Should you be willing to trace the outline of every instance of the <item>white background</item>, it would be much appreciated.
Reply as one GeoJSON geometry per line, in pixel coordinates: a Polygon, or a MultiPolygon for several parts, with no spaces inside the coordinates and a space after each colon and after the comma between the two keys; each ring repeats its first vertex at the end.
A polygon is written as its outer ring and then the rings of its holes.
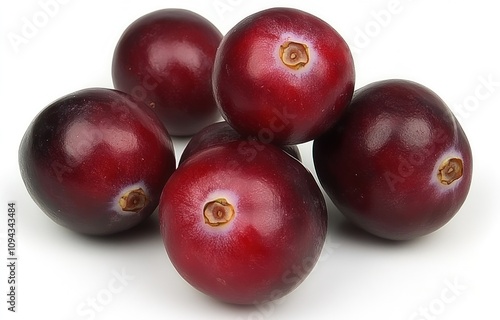
{"type": "MultiPolygon", "coordinates": [[[[273,1],[212,0],[198,1],[125,1],[29,0],[3,2],[0,14],[0,96],[1,100],[0,259],[0,319],[7,319],[195,319],[381,319],[385,320],[428,319],[499,319],[500,277],[500,221],[497,182],[500,178],[497,161],[500,113],[498,107],[500,100],[500,51],[498,10],[493,0],[465,1],[399,0],[273,1]],[[93,238],[78,235],[55,224],[41,212],[29,197],[20,178],[17,160],[17,151],[22,134],[35,115],[50,102],[65,94],[88,87],[112,87],[111,64],[114,47],[121,34],[130,23],[142,15],[161,8],[176,7],[190,9],[208,18],[224,33],[241,19],[254,12],[273,6],[289,6],[303,9],[328,21],[345,39],[351,47],[356,65],[356,88],[377,80],[392,78],[406,78],[426,85],[442,97],[456,113],[469,138],[474,154],[474,177],[468,199],[453,220],[437,232],[414,241],[399,243],[382,241],[353,229],[331,206],[328,238],[320,260],[311,274],[299,288],[281,300],[261,306],[238,307],[218,303],[190,287],[174,270],[164,250],[157,225],[157,217],[130,233],[107,238],[93,238]],[[7,204],[10,200],[17,203],[18,250],[17,289],[17,313],[7,312],[7,204]],[[38,26],[27,33],[25,25],[35,20],[38,26]],[[23,36],[24,41],[16,46],[10,39],[23,36]]],[[[311,143],[300,145],[305,165],[314,173],[311,156],[311,143]]],[[[186,140],[176,140],[176,152],[179,157],[186,140]]]]}

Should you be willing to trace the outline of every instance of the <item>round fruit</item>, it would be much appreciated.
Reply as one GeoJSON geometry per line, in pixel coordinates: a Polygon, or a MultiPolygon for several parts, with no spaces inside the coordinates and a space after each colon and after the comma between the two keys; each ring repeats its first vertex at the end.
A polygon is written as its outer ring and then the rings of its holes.
{"type": "MultiPolygon", "coordinates": [[[[217,122],[206,127],[192,137],[186,146],[180,158],[179,165],[183,163],[187,158],[200,151],[216,145],[224,144],[231,141],[240,141],[238,152],[245,154],[250,158],[254,157],[257,152],[261,151],[261,143],[251,138],[246,139],[238,133],[225,121],[217,122]]],[[[283,150],[298,160],[301,161],[300,149],[295,145],[287,145],[285,146],[280,146],[283,150]]]]}
{"type": "Polygon", "coordinates": [[[175,268],[186,281],[202,292],[222,301],[239,304],[253,304],[269,301],[286,295],[299,285],[310,272],[316,263],[325,240],[327,227],[327,214],[325,200],[314,178],[303,165],[273,145],[263,144],[261,151],[252,160],[238,152],[239,142],[229,142],[222,145],[212,147],[194,154],[176,170],[162,192],[159,209],[160,227],[167,253],[175,268]]]}
{"type": "Polygon", "coordinates": [[[293,8],[272,8],[250,15],[232,28],[224,37],[216,54],[213,78],[214,95],[223,116],[235,130],[245,136],[255,136],[260,141],[278,144],[297,144],[312,140],[329,129],[337,119],[351,99],[355,80],[354,63],[348,46],[341,36],[326,22],[308,13],[293,8]]]}
{"type": "Polygon", "coordinates": [[[144,15],[131,24],[122,35],[115,49],[112,66],[112,77],[115,88],[130,94],[137,100],[145,102],[157,113],[171,135],[180,136],[192,135],[221,117],[213,96],[211,78],[216,51],[222,38],[220,31],[209,21],[196,13],[182,9],[163,9],[144,15]]]}
{"type": "Polygon", "coordinates": [[[22,178],[30,195],[40,208],[57,223],[75,231],[87,234],[105,235],[123,231],[138,224],[149,216],[157,208],[162,188],[175,169],[175,158],[172,142],[166,130],[155,114],[147,106],[135,102],[125,93],[103,88],[91,88],[75,92],[56,100],[39,113],[28,127],[21,141],[19,152],[19,162],[22,178]]]}
{"type": "Polygon", "coordinates": [[[332,130],[315,141],[313,147],[313,159],[318,177],[325,190],[336,206],[347,218],[366,231],[384,238],[398,240],[411,239],[428,234],[442,227],[454,216],[466,199],[472,178],[472,155],[468,140],[460,125],[446,104],[431,90],[414,82],[396,79],[372,83],[356,91],[350,105],[338,123],[332,130]]]}

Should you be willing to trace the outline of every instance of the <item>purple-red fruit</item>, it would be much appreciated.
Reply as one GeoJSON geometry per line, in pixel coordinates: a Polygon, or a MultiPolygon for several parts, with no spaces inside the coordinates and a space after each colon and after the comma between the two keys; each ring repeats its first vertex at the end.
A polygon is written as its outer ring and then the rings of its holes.
{"type": "Polygon", "coordinates": [[[167,253],[174,266],[182,277],[195,288],[221,301],[238,304],[257,304],[280,298],[295,289],[310,272],[316,263],[325,240],[327,228],[327,214],[325,200],[311,173],[300,163],[274,145],[262,144],[262,150],[252,159],[238,152],[239,141],[235,141],[203,150],[191,156],[174,173],[167,183],[162,193],[159,209],[160,228],[167,253]]]}
{"type": "Polygon", "coordinates": [[[112,89],[90,88],[67,95],[53,102],[40,112],[28,127],[21,141],[19,152],[19,162],[22,178],[30,195],[43,212],[57,223],[72,230],[86,234],[105,235],[127,230],[145,220],[158,206],[161,191],[167,180],[175,169],[175,158],[172,142],[166,130],[155,114],[146,105],[133,101],[129,95],[112,89]]]}
{"type": "Polygon", "coordinates": [[[321,184],[338,209],[353,223],[373,234],[387,239],[402,240],[414,238],[428,234],[442,227],[455,215],[467,197],[472,177],[472,154],[468,140],[459,123],[445,103],[431,90],[414,82],[398,79],[375,82],[357,90],[344,115],[333,129],[315,141],[313,147],[314,164],[321,184]]]}
{"type": "MultiPolygon", "coordinates": [[[[254,157],[257,152],[261,151],[261,147],[262,143],[252,138],[244,138],[238,133],[225,121],[217,122],[206,127],[193,136],[191,138],[189,142],[184,149],[179,161],[179,165],[183,163],[187,158],[200,151],[216,145],[220,145],[232,141],[239,141],[238,152],[245,154],[250,158],[254,157]]],[[[295,145],[287,145],[283,146],[280,146],[280,148],[301,162],[301,156],[299,148],[295,145]]]]}
{"type": "Polygon", "coordinates": [[[355,78],[354,64],[349,47],[340,35],[329,24],[315,16],[297,9],[287,8],[272,8],[250,15],[232,28],[224,37],[216,55],[213,77],[214,94],[223,117],[236,131],[245,136],[254,136],[260,141],[278,144],[297,144],[312,140],[329,129],[335,122],[352,97],[355,78]]]}
{"type": "Polygon", "coordinates": [[[143,101],[155,111],[171,135],[180,136],[193,135],[207,125],[219,119],[220,115],[213,96],[211,78],[216,51],[222,38],[220,31],[209,21],[196,13],[182,9],[163,9],[146,14],[135,21],[126,29],[118,42],[114,53],[112,67],[112,77],[115,88],[130,94],[137,100],[143,101]]]}

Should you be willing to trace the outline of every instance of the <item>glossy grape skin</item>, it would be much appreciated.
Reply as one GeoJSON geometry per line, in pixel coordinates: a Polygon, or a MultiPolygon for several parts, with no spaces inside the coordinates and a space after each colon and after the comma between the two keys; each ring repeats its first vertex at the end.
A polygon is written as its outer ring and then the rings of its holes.
{"type": "Polygon", "coordinates": [[[326,237],[327,223],[326,204],[318,185],[308,170],[299,162],[272,145],[263,145],[263,151],[252,158],[238,152],[238,142],[231,142],[209,148],[193,155],[177,169],[163,190],[159,207],[160,227],[165,247],[171,262],[182,277],[195,288],[220,301],[237,304],[255,304],[273,300],[292,292],[311,271],[317,261],[326,237]],[[208,224],[205,208],[216,199],[223,199],[234,208],[234,215],[223,225],[208,224]]]}
{"type": "Polygon", "coordinates": [[[113,55],[112,76],[115,88],[128,93],[138,100],[150,106],[157,114],[172,136],[191,136],[207,125],[221,119],[213,96],[211,79],[216,51],[222,38],[222,34],[210,21],[198,14],[189,10],[168,8],[155,11],[138,18],[124,31],[117,44],[113,55]]]}
{"type": "Polygon", "coordinates": [[[251,15],[236,24],[224,37],[216,55],[213,77],[214,94],[222,116],[237,131],[244,136],[253,136],[261,141],[282,145],[292,145],[312,140],[330,128],[335,122],[352,97],[355,79],[354,64],[349,47],[340,35],[329,24],[315,16],[297,9],[289,8],[271,8],[251,15]],[[292,60],[302,56],[304,60],[292,60]]]}
{"type": "MultiPolygon", "coordinates": [[[[261,151],[261,147],[262,143],[254,139],[249,138],[245,138],[237,132],[225,121],[221,121],[210,125],[201,130],[191,138],[189,142],[184,149],[179,161],[180,166],[187,158],[200,151],[216,145],[218,145],[233,141],[240,141],[239,147],[239,151],[248,155],[251,156],[257,152],[261,151]]],[[[293,157],[300,161],[302,160],[299,148],[295,145],[285,145],[279,147],[282,149],[293,157]]]]}
{"type": "Polygon", "coordinates": [[[145,105],[134,102],[129,95],[115,90],[103,88],[89,88],[72,93],[58,99],[50,104],[39,113],[28,127],[21,141],[19,151],[19,163],[22,178],[30,195],[44,213],[57,223],[76,232],[94,235],[109,235],[127,230],[137,225],[151,215],[158,205],[161,191],[168,178],[175,169],[175,156],[172,142],[168,133],[155,114],[145,105]],[[129,197],[125,197],[129,203],[119,202],[128,193],[129,197]]]}
{"type": "Polygon", "coordinates": [[[396,79],[373,82],[356,91],[350,105],[339,122],[331,131],[314,141],[313,154],[315,168],[322,186],[339,210],[352,222],[367,231],[380,237],[395,240],[408,240],[432,233],[447,223],[459,210],[466,198],[471,184],[473,166],[471,149],[467,137],[457,120],[441,98],[429,89],[412,81],[396,79]],[[440,168],[449,159],[454,159],[455,167],[448,162],[449,177],[443,176],[440,168]]]}

